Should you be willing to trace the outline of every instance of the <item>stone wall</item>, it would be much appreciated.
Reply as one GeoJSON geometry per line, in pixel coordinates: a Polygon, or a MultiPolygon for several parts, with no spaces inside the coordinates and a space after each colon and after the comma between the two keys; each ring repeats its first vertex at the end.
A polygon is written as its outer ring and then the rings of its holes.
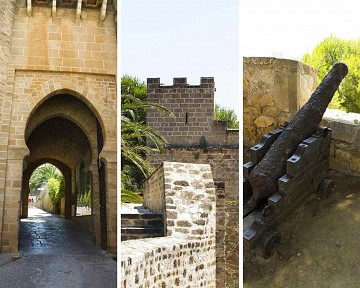
{"type": "Polygon", "coordinates": [[[162,287],[166,288],[183,287],[207,287],[211,288],[215,287],[215,241],[211,240],[192,241],[170,236],[168,237],[150,238],[139,240],[130,240],[121,242],[121,260],[120,264],[121,276],[121,288],[152,287],[162,287]]]}
{"type": "Polygon", "coordinates": [[[284,59],[250,57],[252,58],[244,58],[243,63],[243,136],[244,146],[249,147],[258,142],[263,135],[277,128],[285,122],[293,117],[299,108],[303,106],[317,87],[317,78],[316,71],[312,68],[297,61],[284,59]]]}
{"type": "Polygon", "coordinates": [[[164,182],[163,191],[163,203],[158,204],[150,203],[160,207],[164,207],[164,227],[166,237],[150,239],[123,241],[121,249],[121,287],[216,287],[215,233],[216,225],[216,213],[215,190],[210,164],[189,164],[173,162],[164,162],[150,177],[145,183],[146,188],[143,193],[159,193],[158,183],[164,182]],[[151,186],[154,182],[156,186],[153,191],[151,186]],[[153,180],[150,178],[158,178],[153,180]]]}
{"type": "MultiPolygon", "coordinates": [[[[0,252],[4,251],[1,246],[14,247],[19,245],[16,239],[12,239],[3,234],[4,232],[12,235],[17,239],[18,232],[18,227],[16,223],[19,219],[16,217],[18,210],[18,206],[14,205],[6,211],[9,214],[13,215],[11,223],[9,223],[3,227],[4,219],[4,207],[6,202],[10,200],[6,192],[7,162],[7,151],[11,104],[11,97],[9,100],[9,95],[12,88],[7,86],[11,79],[12,72],[9,68],[9,64],[11,60],[11,45],[13,25],[15,14],[15,0],[0,0],[0,65],[0,212],[0,252]]],[[[19,200],[17,196],[18,191],[14,191],[16,196],[12,196],[16,204],[19,200]]]]}
{"type": "MultiPolygon", "coordinates": [[[[83,102],[94,114],[103,130],[104,145],[100,154],[94,149],[91,169],[93,173],[93,187],[99,187],[97,164],[97,157],[106,163],[107,195],[107,216],[108,248],[115,252],[116,248],[117,217],[116,208],[116,130],[116,59],[117,47],[115,13],[114,5],[108,5],[105,19],[100,21],[100,7],[95,9],[83,7],[81,17],[77,17],[76,8],[62,8],[59,3],[55,14],[50,5],[33,5],[30,14],[26,5],[37,2],[24,0],[10,1],[0,0],[0,113],[0,210],[5,212],[0,213],[0,251],[5,252],[18,251],[19,200],[24,192],[22,180],[25,167],[24,160],[31,152],[25,142],[28,135],[25,135],[27,121],[34,113],[38,125],[53,117],[71,118],[68,111],[58,111],[58,115],[46,115],[36,110],[51,97],[59,95],[71,95],[83,102]],[[98,83],[94,89],[93,83],[98,83]]],[[[94,213],[94,231],[98,244],[100,238],[99,229],[100,213],[94,213]]],[[[94,206],[99,208],[98,201],[94,195],[94,206]]],[[[96,133],[94,129],[85,136],[96,133]]],[[[33,159],[34,163],[42,159],[33,159]]]]}
{"type": "Polygon", "coordinates": [[[148,159],[155,165],[159,165],[164,161],[177,161],[187,163],[197,163],[210,164],[213,172],[214,179],[224,183],[224,189],[216,195],[219,200],[217,205],[219,213],[217,217],[216,239],[217,253],[217,273],[218,287],[223,287],[225,282],[237,282],[239,262],[238,243],[239,205],[239,129],[228,129],[225,121],[214,121],[214,101],[215,83],[213,77],[202,77],[199,85],[188,85],[186,78],[174,78],[173,86],[161,86],[159,78],[148,78],[148,99],[153,102],[161,104],[169,108],[175,115],[166,117],[158,112],[151,112],[147,114],[147,123],[159,130],[169,143],[163,154],[148,155],[148,159]],[[223,266],[226,260],[225,270],[227,274],[227,281],[225,278],[223,266]],[[200,145],[201,138],[205,141],[200,145]]]}
{"type": "Polygon", "coordinates": [[[170,145],[197,145],[204,136],[208,144],[215,145],[238,144],[238,139],[234,138],[232,133],[227,131],[226,121],[214,121],[214,97],[215,87],[214,78],[210,77],[202,77],[200,81],[200,85],[191,85],[187,84],[187,78],[174,78],[172,86],[164,86],[160,84],[160,78],[148,78],[147,83],[147,96],[149,101],[161,104],[167,107],[173,112],[173,116],[165,116],[159,112],[150,110],[147,114],[147,124],[156,128],[167,140],[170,145]]]}
{"type": "Polygon", "coordinates": [[[354,113],[348,113],[338,110],[328,109],[325,113],[321,124],[332,129],[332,138],[330,148],[330,168],[347,174],[360,176],[360,114],[354,113]]]}
{"type": "MultiPolygon", "coordinates": [[[[203,149],[196,147],[190,147],[186,148],[171,148],[165,149],[164,153],[159,155],[152,155],[147,158],[156,165],[160,165],[164,161],[177,161],[185,163],[208,163],[211,167],[214,179],[224,183],[224,187],[223,192],[217,193],[218,200],[217,205],[217,211],[216,242],[218,257],[217,263],[218,267],[222,266],[226,257],[226,269],[228,273],[227,279],[230,281],[237,278],[237,272],[239,253],[238,247],[239,217],[239,149],[235,147],[203,149]]],[[[219,272],[217,276],[225,278],[225,275],[221,276],[219,272]]]]}
{"type": "Polygon", "coordinates": [[[114,19],[115,13],[110,4],[104,21],[99,21],[99,9],[83,9],[82,14],[82,19],[76,19],[75,13],[75,9],[57,7],[56,16],[52,15],[51,7],[32,7],[32,16],[28,17],[27,12],[26,5],[18,1],[16,17],[13,29],[12,43],[13,64],[15,69],[47,70],[54,71],[66,71],[91,73],[112,74],[116,74],[116,35],[114,19]]]}
{"type": "MultiPolygon", "coordinates": [[[[299,62],[289,60],[270,58],[244,58],[244,161],[249,161],[249,153],[248,148],[258,143],[263,135],[275,129],[281,124],[283,120],[291,120],[290,116],[298,110],[301,106],[280,105],[279,94],[269,92],[271,91],[288,92],[283,94],[285,98],[284,103],[298,103],[303,105],[317,87],[316,76],[313,69],[299,62]],[[289,93],[289,79],[294,76],[295,72],[299,85],[294,84],[298,89],[292,93],[289,93]],[[256,119],[264,119],[267,117],[272,117],[272,124],[266,127],[258,127],[259,121],[256,119]],[[278,73],[284,80],[274,81],[268,79],[273,79],[278,73]],[[259,102],[260,109],[254,109],[255,100],[259,102]],[[272,109],[275,113],[271,115],[266,112],[272,109]],[[288,114],[288,119],[282,118],[288,114]],[[281,66],[281,74],[278,72],[281,66]],[[298,70],[294,69],[298,66],[298,70]]],[[[354,113],[348,113],[339,110],[327,109],[320,124],[328,127],[332,129],[332,137],[330,149],[330,168],[347,174],[356,175],[360,175],[360,114],[354,113]]]]}
{"type": "Polygon", "coordinates": [[[163,175],[164,171],[162,165],[152,173],[152,175],[147,178],[144,182],[143,205],[150,208],[154,212],[161,214],[163,214],[165,209],[164,184],[165,186],[163,175]]]}

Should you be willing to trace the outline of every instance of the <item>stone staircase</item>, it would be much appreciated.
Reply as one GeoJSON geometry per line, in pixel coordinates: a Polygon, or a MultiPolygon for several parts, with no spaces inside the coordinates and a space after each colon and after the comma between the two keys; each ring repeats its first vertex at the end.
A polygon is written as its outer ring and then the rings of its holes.
{"type": "Polygon", "coordinates": [[[148,213],[144,214],[121,214],[121,241],[129,240],[134,239],[140,239],[147,238],[160,237],[164,236],[163,222],[163,218],[161,214],[148,213]]]}

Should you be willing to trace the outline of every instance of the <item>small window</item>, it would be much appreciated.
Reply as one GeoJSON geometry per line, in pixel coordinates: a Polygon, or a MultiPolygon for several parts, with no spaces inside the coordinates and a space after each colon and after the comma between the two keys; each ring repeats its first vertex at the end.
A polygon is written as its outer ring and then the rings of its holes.
{"type": "Polygon", "coordinates": [[[185,124],[188,124],[188,113],[185,113],[185,124]]]}

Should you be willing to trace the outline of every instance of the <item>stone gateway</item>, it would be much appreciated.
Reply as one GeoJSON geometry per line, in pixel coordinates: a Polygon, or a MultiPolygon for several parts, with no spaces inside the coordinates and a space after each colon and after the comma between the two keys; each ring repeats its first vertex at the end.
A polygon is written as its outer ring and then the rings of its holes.
{"type": "Polygon", "coordinates": [[[42,164],[50,163],[59,168],[65,179],[65,200],[62,208],[65,217],[69,219],[75,217],[77,193],[84,188],[82,180],[85,176],[92,191],[92,213],[89,228],[93,232],[96,243],[106,249],[116,253],[117,234],[116,203],[116,59],[116,1],[35,0],[31,1],[19,0],[0,0],[0,126],[0,217],[0,252],[13,252],[18,250],[20,217],[27,217],[29,186],[29,179],[33,171],[42,164]]]}

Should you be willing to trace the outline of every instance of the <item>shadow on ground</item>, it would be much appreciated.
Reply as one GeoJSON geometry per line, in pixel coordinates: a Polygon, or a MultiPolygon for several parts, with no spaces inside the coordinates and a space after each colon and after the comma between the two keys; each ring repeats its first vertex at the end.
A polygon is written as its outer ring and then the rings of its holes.
{"type": "Polygon", "coordinates": [[[1,254],[0,271],[1,287],[20,287],[24,288],[41,287],[95,287],[116,287],[116,261],[106,256],[105,251],[95,245],[91,236],[77,227],[75,221],[64,219],[58,216],[36,208],[29,208],[29,218],[21,220],[19,254],[21,258],[13,261],[12,254],[1,254]]]}
{"type": "Polygon", "coordinates": [[[313,195],[288,218],[287,222],[280,225],[278,230],[283,238],[277,253],[267,260],[256,258],[244,264],[244,287],[248,288],[279,287],[293,288],[302,287],[313,288],[344,287],[360,287],[360,246],[359,242],[360,236],[360,177],[339,174],[333,171],[329,173],[329,178],[335,181],[335,190],[330,198],[323,200],[313,195]]]}

